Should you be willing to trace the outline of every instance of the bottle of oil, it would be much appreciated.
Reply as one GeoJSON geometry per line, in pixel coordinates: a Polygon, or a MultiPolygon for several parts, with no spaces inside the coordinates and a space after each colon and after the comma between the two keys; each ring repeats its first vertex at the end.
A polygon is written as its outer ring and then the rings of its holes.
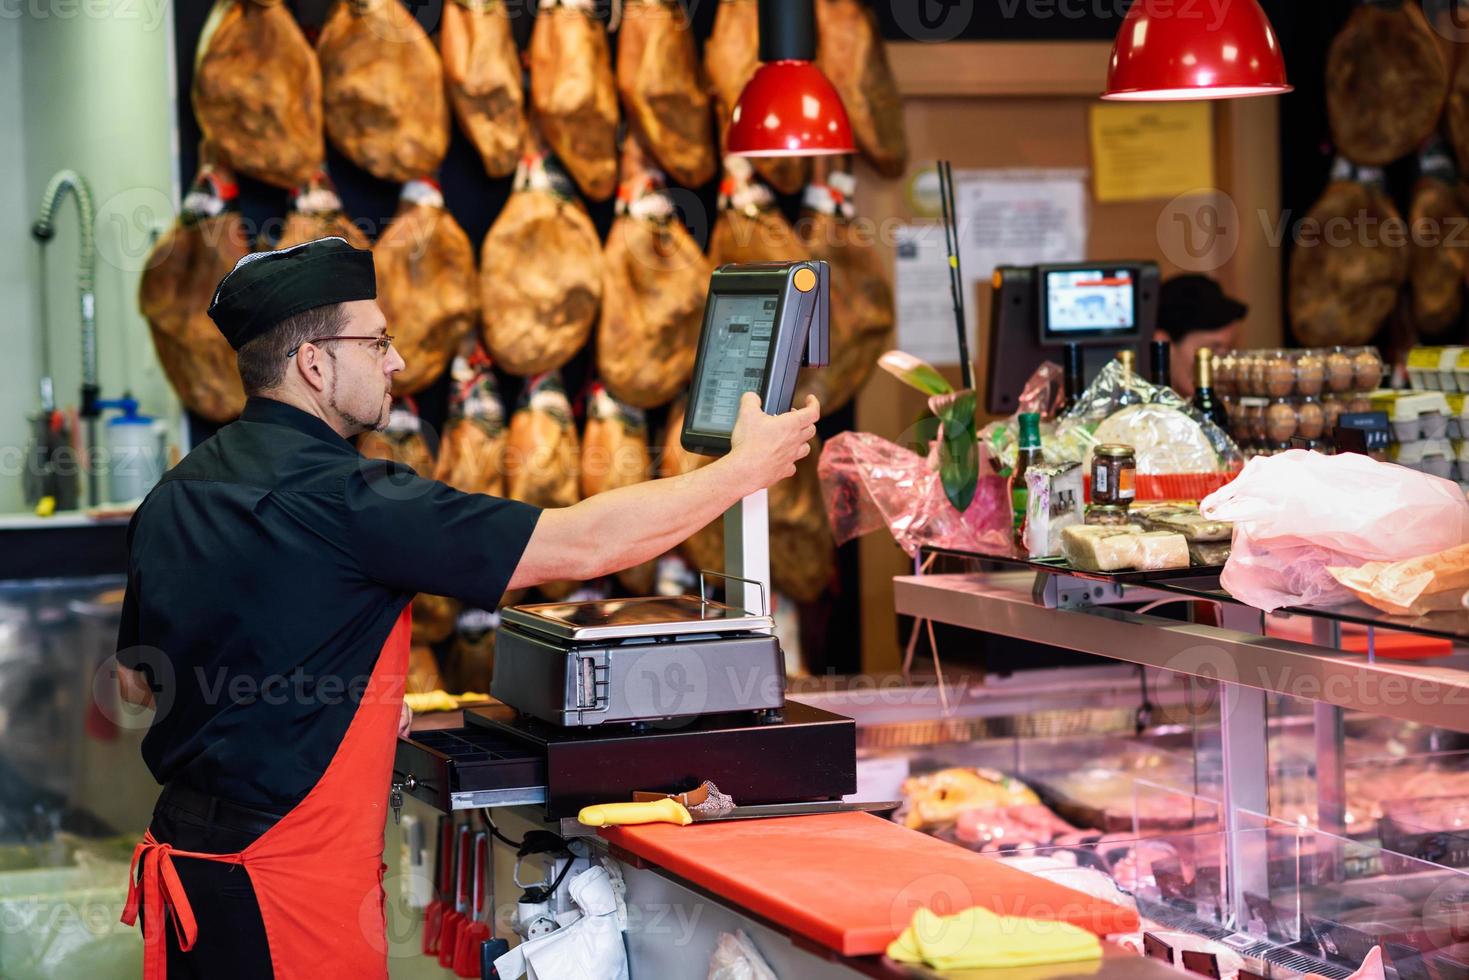
{"type": "Polygon", "coordinates": [[[1018,551],[1024,554],[1023,534],[1028,502],[1028,492],[1025,475],[1031,465],[1038,465],[1042,460],[1040,429],[1040,417],[1038,413],[1028,412],[1019,414],[1019,445],[1016,464],[1012,472],[1010,486],[1013,520],[1013,542],[1018,551]]]}

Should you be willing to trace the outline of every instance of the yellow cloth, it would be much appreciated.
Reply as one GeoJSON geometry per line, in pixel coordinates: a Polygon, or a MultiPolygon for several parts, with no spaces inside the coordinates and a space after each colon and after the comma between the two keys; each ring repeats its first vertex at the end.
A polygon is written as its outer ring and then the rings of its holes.
{"type": "Polygon", "coordinates": [[[941,971],[982,968],[1020,967],[1097,960],[1102,956],[1101,943],[1093,933],[1066,923],[998,915],[986,909],[973,907],[943,918],[923,907],[916,912],[910,925],[887,949],[887,956],[898,962],[927,965],[941,971]]]}
{"type": "Polygon", "coordinates": [[[414,714],[422,714],[437,711],[447,711],[456,710],[462,701],[472,701],[485,700],[488,695],[472,692],[467,692],[457,695],[452,695],[441,689],[436,691],[418,693],[410,692],[405,694],[404,699],[414,714]]]}

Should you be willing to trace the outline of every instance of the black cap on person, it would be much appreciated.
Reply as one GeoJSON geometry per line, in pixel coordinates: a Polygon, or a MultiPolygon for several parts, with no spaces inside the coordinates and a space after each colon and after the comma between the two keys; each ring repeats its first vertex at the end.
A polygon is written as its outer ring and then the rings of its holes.
{"type": "Polygon", "coordinates": [[[340,237],[327,237],[280,250],[253,253],[242,257],[220,283],[207,312],[235,351],[290,317],[314,308],[350,301],[376,298],[376,283],[372,252],[354,248],[340,237]]]}

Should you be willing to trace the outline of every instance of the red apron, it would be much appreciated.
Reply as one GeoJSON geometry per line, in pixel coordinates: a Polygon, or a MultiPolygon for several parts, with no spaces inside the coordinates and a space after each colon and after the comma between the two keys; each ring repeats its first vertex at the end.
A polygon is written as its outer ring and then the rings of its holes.
{"type": "Polygon", "coordinates": [[[163,980],[166,976],[166,917],[171,919],[181,950],[191,950],[197,935],[196,921],[171,859],[178,856],[243,865],[249,875],[261,912],[276,980],[388,977],[382,862],[386,810],[410,648],[411,607],[405,607],[385,642],[365,692],[346,733],[322,777],[303,800],[243,851],[232,854],[211,854],[177,850],[147,833],[135,850],[129,892],[121,922],[131,926],[137,919],[140,897],[145,911],[143,980],[163,980]]]}

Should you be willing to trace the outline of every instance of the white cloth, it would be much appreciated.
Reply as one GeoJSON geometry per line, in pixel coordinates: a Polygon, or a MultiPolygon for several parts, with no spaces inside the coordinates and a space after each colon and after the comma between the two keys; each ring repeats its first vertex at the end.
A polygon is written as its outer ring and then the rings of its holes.
{"type": "Polygon", "coordinates": [[[504,980],[510,980],[525,975],[531,980],[628,980],[629,974],[621,927],[618,920],[618,904],[612,881],[605,868],[595,865],[570,880],[567,890],[581,915],[574,921],[541,938],[524,942],[495,961],[496,970],[504,980]]]}

